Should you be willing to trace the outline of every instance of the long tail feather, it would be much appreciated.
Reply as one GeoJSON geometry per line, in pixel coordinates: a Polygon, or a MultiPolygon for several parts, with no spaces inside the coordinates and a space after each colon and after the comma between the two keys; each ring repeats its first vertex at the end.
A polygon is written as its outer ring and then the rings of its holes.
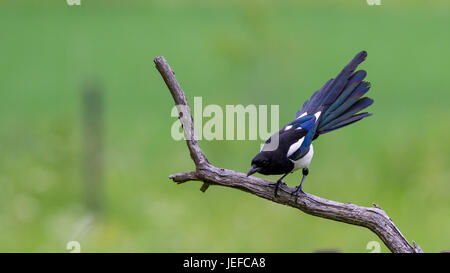
{"type": "Polygon", "coordinates": [[[367,113],[357,113],[373,104],[373,100],[369,98],[362,98],[362,96],[368,92],[370,88],[370,83],[363,81],[367,73],[363,70],[355,71],[358,65],[364,61],[367,56],[366,51],[360,51],[344,68],[335,78],[330,80],[311,96],[309,100],[304,103],[302,109],[296,113],[296,119],[306,114],[313,115],[320,111],[319,120],[318,118],[315,138],[316,136],[329,132],[348,125],[360,120],[365,117],[372,115],[367,113]]]}
{"type": "Polygon", "coordinates": [[[361,119],[372,115],[372,113],[365,112],[353,116],[335,125],[328,129],[324,130],[321,131],[321,134],[327,133],[343,127],[349,125],[358,121],[361,120],[361,119]]]}
{"type": "MultiPolygon", "coordinates": [[[[357,87],[353,89],[350,95],[346,96],[347,90],[342,93],[340,97],[336,101],[337,105],[336,109],[331,109],[331,106],[329,109],[323,116],[323,117],[320,121],[318,128],[322,128],[326,126],[330,122],[340,116],[350,108],[354,104],[366,93],[367,93],[370,88],[370,83],[366,82],[357,83],[357,87]]],[[[366,106],[367,108],[370,104],[366,106]]],[[[365,108],[361,108],[361,110],[365,108]]]]}
{"type": "Polygon", "coordinates": [[[373,102],[373,100],[369,98],[365,97],[359,100],[355,103],[343,113],[342,113],[337,117],[333,119],[328,123],[319,128],[322,130],[326,130],[330,128],[335,126],[345,120],[351,117],[355,114],[371,105],[373,102]]]}

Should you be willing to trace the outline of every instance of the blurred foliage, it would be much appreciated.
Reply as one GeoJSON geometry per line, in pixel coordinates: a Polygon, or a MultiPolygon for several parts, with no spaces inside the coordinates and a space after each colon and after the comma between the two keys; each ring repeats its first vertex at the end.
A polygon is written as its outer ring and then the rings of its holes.
{"type": "MultiPolygon", "coordinates": [[[[308,252],[323,249],[337,249],[344,252],[368,252],[365,244],[378,238],[366,229],[313,217],[235,190],[212,186],[204,195],[196,182],[176,186],[166,177],[171,173],[191,170],[193,166],[184,143],[171,140],[170,128],[175,119],[170,116],[173,101],[152,62],[155,56],[164,55],[172,66],[190,101],[196,96],[203,96],[203,104],[249,104],[280,105],[280,125],[289,122],[304,100],[327,80],[332,77],[360,50],[366,49],[370,55],[362,68],[367,70],[375,103],[370,109],[375,115],[355,125],[319,138],[315,145],[315,155],[304,190],[329,199],[369,206],[374,202],[386,210],[406,237],[419,243],[426,253],[450,248],[450,128],[448,124],[450,96],[448,84],[450,53],[450,5],[448,1],[382,1],[383,6],[370,6],[364,1],[247,1],[95,1],[81,0],[82,6],[68,6],[64,0],[30,1],[3,0],[0,5],[0,251],[41,251],[64,252],[68,241],[79,240],[82,251],[116,252],[121,251],[167,252],[196,251],[308,252]],[[94,216],[85,208],[82,176],[81,89],[84,81],[92,78],[103,83],[105,91],[105,170],[103,214],[94,216]]],[[[211,162],[217,165],[245,172],[253,155],[259,150],[259,141],[201,141],[201,145],[211,162]]],[[[298,184],[300,174],[287,176],[286,181],[293,186],[298,184]]]]}

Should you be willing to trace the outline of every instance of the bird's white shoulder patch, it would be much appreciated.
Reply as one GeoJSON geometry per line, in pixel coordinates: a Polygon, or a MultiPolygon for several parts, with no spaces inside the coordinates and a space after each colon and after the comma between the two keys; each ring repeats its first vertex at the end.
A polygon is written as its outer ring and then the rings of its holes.
{"type": "Polygon", "coordinates": [[[298,141],[291,145],[288,151],[287,156],[288,157],[294,153],[299,149],[302,144],[304,140],[304,137],[302,137],[302,138],[298,140],[298,141]]]}
{"type": "Polygon", "coordinates": [[[285,127],[284,131],[286,131],[292,128],[294,126],[291,125],[289,125],[285,127]]]}

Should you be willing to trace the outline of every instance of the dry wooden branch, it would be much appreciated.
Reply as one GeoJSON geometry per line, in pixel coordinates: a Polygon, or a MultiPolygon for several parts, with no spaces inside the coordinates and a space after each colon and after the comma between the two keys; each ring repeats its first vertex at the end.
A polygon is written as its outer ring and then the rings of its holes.
{"type": "Polygon", "coordinates": [[[239,189],[277,203],[293,207],[311,215],[355,225],[366,227],[376,234],[392,252],[401,253],[418,253],[422,251],[417,244],[411,245],[402,234],[385,212],[374,203],[374,207],[362,207],[350,203],[346,204],[329,200],[305,193],[300,194],[297,198],[291,194],[294,190],[283,183],[279,189],[277,198],[274,195],[275,183],[255,177],[247,177],[246,174],[231,170],[216,167],[210,164],[195,139],[194,127],[188,104],[184,93],[176,79],[173,71],[162,55],[154,59],[155,64],[171,93],[181,117],[187,114],[189,115],[181,120],[188,148],[196,167],[195,171],[173,174],[168,177],[178,184],[190,181],[200,181],[204,183],[200,189],[205,192],[209,185],[217,185],[239,189]]]}

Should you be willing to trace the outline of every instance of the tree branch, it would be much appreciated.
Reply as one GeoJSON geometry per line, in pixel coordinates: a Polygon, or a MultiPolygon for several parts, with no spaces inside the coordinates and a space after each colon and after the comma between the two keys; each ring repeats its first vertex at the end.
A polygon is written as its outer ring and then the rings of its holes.
{"type": "Polygon", "coordinates": [[[346,204],[329,200],[305,193],[301,193],[297,198],[292,194],[294,190],[283,183],[278,190],[278,197],[274,196],[275,183],[255,177],[248,177],[243,173],[216,167],[210,164],[200,148],[196,139],[191,113],[184,93],[176,79],[173,71],[162,55],[161,56],[154,59],[155,64],[171,93],[179,112],[188,148],[196,167],[195,171],[170,175],[170,179],[179,184],[189,181],[200,181],[204,183],[200,190],[205,191],[209,185],[218,185],[238,189],[277,203],[296,208],[308,214],[349,224],[365,227],[369,229],[377,235],[392,252],[401,253],[410,253],[423,252],[417,244],[411,245],[402,234],[385,212],[374,203],[374,207],[362,207],[350,203],[346,204]],[[182,118],[186,113],[188,117],[182,118]]]}

